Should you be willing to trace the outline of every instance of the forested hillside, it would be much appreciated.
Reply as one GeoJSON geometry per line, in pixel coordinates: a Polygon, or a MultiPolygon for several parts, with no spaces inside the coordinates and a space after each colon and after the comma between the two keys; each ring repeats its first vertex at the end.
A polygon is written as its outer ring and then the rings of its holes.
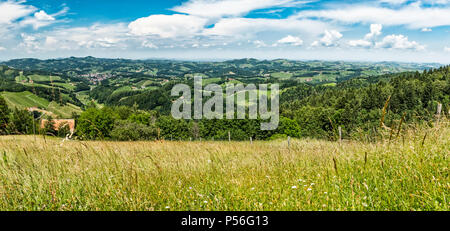
{"type": "MultiPolygon", "coordinates": [[[[32,59],[14,60],[5,63],[23,70],[5,66],[0,66],[0,91],[12,115],[23,116],[20,110],[36,107],[38,112],[44,112],[45,117],[77,118],[77,136],[83,139],[139,140],[146,139],[228,139],[228,132],[233,139],[240,140],[252,138],[262,140],[288,136],[295,137],[309,137],[335,140],[338,136],[338,128],[341,127],[344,138],[375,140],[384,132],[398,130],[399,125],[409,126],[433,121],[438,103],[443,105],[443,116],[449,111],[450,84],[448,66],[420,71],[430,66],[417,64],[321,62],[317,61],[305,62],[281,60],[261,61],[251,59],[215,62],[144,61],[100,59],[89,57],[41,61],[32,59]],[[193,75],[203,75],[205,84],[214,83],[224,86],[229,83],[279,83],[281,92],[281,115],[279,128],[275,131],[260,131],[261,120],[201,120],[193,121],[175,120],[169,115],[172,102],[175,98],[169,95],[175,83],[184,83],[192,86],[193,75]],[[14,108],[20,109],[15,113],[14,108]]],[[[30,133],[33,120],[22,119],[28,124],[26,131],[15,130],[16,134],[30,133]]],[[[55,131],[44,131],[57,135],[55,131]]],[[[34,118],[39,118],[35,110],[34,118]]]]}
{"type": "Polygon", "coordinates": [[[404,73],[365,79],[355,79],[341,83],[332,88],[314,87],[306,85],[301,85],[288,89],[282,96],[282,115],[296,120],[302,129],[302,136],[317,137],[336,137],[336,126],[341,126],[347,136],[357,136],[367,132],[376,134],[380,127],[380,120],[383,116],[383,106],[387,105],[384,121],[385,125],[395,130],[404,115],[404,122],[411,123],[418,123],[432,120],[436,112],[437,105],[442,103],[444,112],[448,112],[450,100],[450,70],[448,66],[437,69],[426,71],[422,74],[418,73],[404,73]]]}

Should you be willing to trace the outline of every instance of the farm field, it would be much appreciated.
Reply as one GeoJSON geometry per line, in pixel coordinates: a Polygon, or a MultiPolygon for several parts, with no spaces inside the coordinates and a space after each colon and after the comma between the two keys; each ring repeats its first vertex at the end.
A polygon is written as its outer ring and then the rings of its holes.
{"type": "Polygon", "coordinates": [[[24,109],[30,107],[48,108],[49,103],[47,100],[37,96],[30,92],[26,91],[24,92],[2,92],[0,95],[4,97],[9,107],[13,108],[18,107],[16,108],[24,109]]]}
{"type": "Polygon", "coordinates": [[[16,108],[21,109],[26,109],[32,107],[36,107],[42,109],[49,112],[53,116],[57,116],[63,118],[70,118],[73,112],[77,113],[81,113],[83,111],[78,107],[69,103],[63,106],[62,106],[55,102],[50,102],[43,98],[39,97],[34,94],[30,92],[26,91],[27,92],[4,92],[0,93],[1,96],[3,96],[9,107],[12,109],[16,108]]]}
{"type": "Polygon", "coordinates": [[[449,178],[450,128],[448,120],[435,127],[410,130],[391,141],[387,139],[372,144],[353,141],[334,142],[308,139],[292,140],[289,148],[286,140],[243,142],[198,141],[192,142],[168,142],[164,141],[146,142],[67,141],[56,138],[37,136],[0,136],[0,210],[198,210],[359,210],[404,210],[408,211],[437,210],[449,210],[450,182],[449,178]]]}

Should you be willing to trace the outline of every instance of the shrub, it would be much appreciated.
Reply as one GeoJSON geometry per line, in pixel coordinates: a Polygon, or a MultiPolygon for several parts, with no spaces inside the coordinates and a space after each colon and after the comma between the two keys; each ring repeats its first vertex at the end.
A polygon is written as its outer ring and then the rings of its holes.
{"type": "Polygon", "coordinates": [[[114,128],[111,132],[111,138],[115,140],[122,141],[129,141],[150,140],[155,139],[157,136],[156,128],[138,123],[128,121],[124,120],[118,120],[120,121],[116,121],[114,128]]]}

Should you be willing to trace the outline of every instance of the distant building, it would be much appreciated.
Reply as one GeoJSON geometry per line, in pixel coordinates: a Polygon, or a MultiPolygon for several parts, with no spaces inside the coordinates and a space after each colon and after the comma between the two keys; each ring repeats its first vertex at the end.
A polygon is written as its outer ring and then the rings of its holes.
{"type": "MultiPolygon", "coordinates": [[[[73,133],[75,129],[75,120],[73,119],[54,119],[52,120],[54,123],[54,129],[57,130],[62,126],[65,124],[67,125],[65,126],[69,126],[69,129],[71,133],[73,133]]],[[[44,128],[45,128],[45,126],[48,121],[47,119],[43,119],[41,122],[41,129],[44,128]]]]}

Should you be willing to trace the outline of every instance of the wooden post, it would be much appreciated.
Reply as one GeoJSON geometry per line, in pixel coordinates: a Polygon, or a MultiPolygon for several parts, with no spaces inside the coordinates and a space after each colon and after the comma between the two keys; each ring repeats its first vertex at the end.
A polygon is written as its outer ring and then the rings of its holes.
{"type": "Polygon", "coordinates": [[[339,141],[341,144],[342,140],[342,128],[340,125],[338,129],[339,129],[339,141]]]}
{"type": "Polygon", "coordinates": [[[290,142],[291,138],[292,137],[288,136],[288,148],[290,148],[290,142]]]}
{"type": "Polygon", "coordinates": [[[228,139],[230,143],[231,141],[231,134],[229,130],[228,132],[228,139]]]}
{"type": "Polygon", "coordinates": [[[159,139],[160,141],[160,128],[157,128],[158,141],[159,139]]]}
{"type": "Polygon", "coordinates": [[[253,144],[253,141],[251,136],[250,139],[250,143],[253,144]]]}
{"type": "Polygon", "coordinates": [[[437,114],[436,115],[437,119],[437,123],[439,123],[441,115],[442,109],[442,105],[440,102],[437,107],[437,114]]]}

